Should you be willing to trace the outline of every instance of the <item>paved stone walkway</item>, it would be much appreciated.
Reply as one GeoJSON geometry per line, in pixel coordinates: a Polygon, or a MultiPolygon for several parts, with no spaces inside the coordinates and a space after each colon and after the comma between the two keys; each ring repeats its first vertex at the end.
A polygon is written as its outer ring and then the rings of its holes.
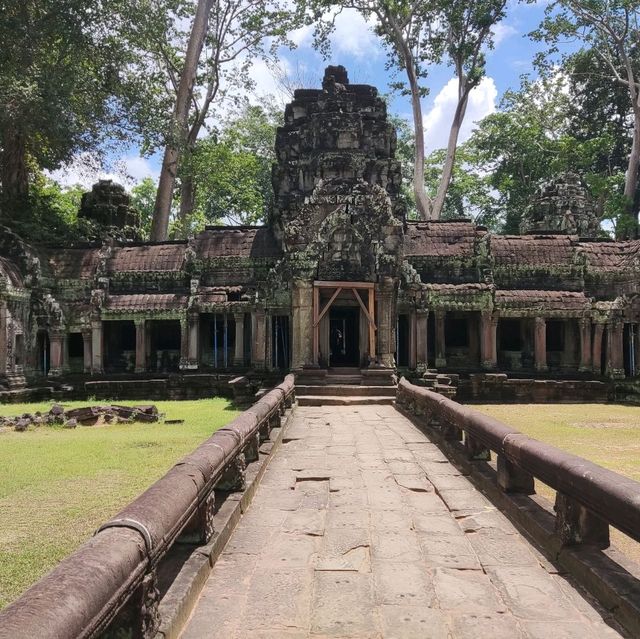
{"type": "Polygon", "coordinates": [[[600,614],[519,535],[511,525],[446,459],[437,447],[391,406],[298,408],[284,443],[271,462],[249,512],[242,519],[209,578],[182,638],[281,638],[326,637],[422,639],[525,639],[602,639],[621,636],[604,623],[600,614]]]}

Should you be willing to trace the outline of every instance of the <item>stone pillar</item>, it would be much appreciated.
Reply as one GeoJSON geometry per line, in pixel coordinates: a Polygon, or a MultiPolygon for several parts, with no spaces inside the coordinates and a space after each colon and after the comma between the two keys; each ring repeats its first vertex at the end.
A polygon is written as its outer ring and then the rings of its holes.
{"type": "Polygon", "coordinates": [[[640,324],[636,324],[632,326],[632,330],[634,330],[634,338],[635,370],[635,374],[636,376],[640,375],[640,324]]]}
{"type": "Polygon", "coordinates": [[[435,310],[435,366],[438,368],[446,366],[446,354],[445,331],[445,322],[446,312],[442,310],[435,310]]]}
{"type": "Polygon", "coordinates": [[[429,313],[427,310],[419,309],[416,312],[416,348],[417,354],[416,363],[418,367],[428,368],[428,317],[429,313]]]}
{"type": "Polygon", "coordinates": [[[85,373],[90,373],[92,368],[92,333],[90,329],[86,329],[82,331],[83,345],[83,369],[85,373]]]}
{"type": "Polygon", "coordinates": [[[193,313],[188,315],[187,321],[188,329],[187,368],[191,370],[196,370],[199,368],[200,350],[200,343],[199,339],[200,335],[200,317],[198,313],[193,313]]]}
{"type": "Polygon", "coordinates": [[[311,281],[298,279],[293,281],[292,298],[292,369],[318,365],[313,360],[313,285],[311,281]]]}
{"type": "Polygon", "coordinates": [[[417,322],[415,310],[412,310],[409,315],[409,325],[408,329],[409,359],[408,364],[410,369],[415,370],[417,363],[417,322]]]}
{"type": "Polygon", "coordinates": [[[103,351],[103,325],[101,320],[94,320],[91,325],[92,327],[92,346],[91,350],[92,354],[92,363],[91,370],[92,374],[101,374],[104,372],[103,351]]]}
{"type": "Polygon", "coordinates": [[[541,317],[536,317],[534,321],[534,365],[536,371],[547,371],[546,331],[546,319],[541,317]]]}
{"type": "Polygon", "coordinates": [[[602,373],[602,348],[604,325],[600,323],[594,324],[594,330],[592,348],[592,365],[594,373],[601,375],[602,373]]]}
{"type": "Polygon", "coordinates": [[[188,368],[189,337],[188,322],[186,317],[180,319],[181,340],[180,345],[180,357],[179,366],[180,370],[188,368]]]}
{"type": "Polygon", "coordinates": [[[497,348],[496,339],[498,318],[490,310],[481,312],[480,326],[481,328],[480,333],[481,365],[484,370],[494,370],[497,366],[497,348]]]}
{"type": "Polygon", "coordinates": [[[396,325],[396,310],[394,301],[394,283],[392,278],[388,277],[382,277],[379,286],[377,295],[378,303],[377,330],[378,344],[377,349],[379,356],[379,363],[384,367],[392,369],[395,365],[394,352],[395,354],[395,341],[394,336],[396,325]]]}
{"type": "Polygon", "coordinates": [[[624,365],[623,342],[623,323],[617,319],[607,323],[607,334],[608,338],[607,345],[607,373],[610,377],[617,378],[621,378],[625,376],[624,365]]]}
{"type": "Polygon", "coordinates": [[[257,308],[252,314],[252,325],[253,329],[252,333],[253,337],[251,363],[253,368],[262,369],[265,367],[266,348],[266,315],[264,309],[257,308]]]}
{"type": "Polygon", "coordinates": [[[62,374],[63,354],[63,332],[56,330],[51,332],[49,336],[50,344],[50,361],[49,376],[58,376],[62,374]]]}
{"type": "Polygon", "coordinates": [[[591,322],[589,318],[581,318],[580,323],[580,359],[579,370],[582,372],[586,372],[592,370],[592,361],[591,322]]]}
{"type": "Polygon", "coordinates": [[[135,363],[135,373],[142,373],[146,371],[146,319],[135,319],[136,340],[135,363]]]}
{"type": "Polygon", "coordinates": [[[235,329],[235,348],[233,361],[233,365],[237,367],[241,367],[245,365],[244,354],[244,313],[234,313],[235,329]]]}
{"type": "Polygon", "coordinates": [[[6,302],[0,302],[0,377],[6,374],[8,365],[8,347],[7,343],[8,339],[8,312],[6,302]]]}

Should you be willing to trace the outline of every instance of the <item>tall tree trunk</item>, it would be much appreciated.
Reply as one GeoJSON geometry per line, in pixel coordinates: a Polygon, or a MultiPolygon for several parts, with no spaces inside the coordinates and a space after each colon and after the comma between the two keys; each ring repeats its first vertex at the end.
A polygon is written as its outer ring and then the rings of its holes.
{"type": "Polygon", "coordinates": [[[29,187],[29,177],[26,160],[26,145],[25,136],[20,132],[5,132],[2,142],[2,152],[0,160],[0,179],[2,183],[2,189],[3,197],[10,203],[17,204],[24,201],[28,195],[29,187]]]}
{"type": "Polygon", "coordinates": [[[459,93],[459,98],[450,130],[443,172],[439,183],[437,193],[432,205],[431,215],[433,219],[439,219],[441,216],[446,196],[451,180],[455,161],[458,139],[460,131],[465,115],[468,102],[469,92],[469,87],[463,86],[459,93]]]}
{"type": "Polygon", "coordinates": [[[625,176],[624,192],[625,206],[625,213],[621,222],[616,230],[616,239],[636,239],[638,236],[638,219],[634,207],[640,172],[640,118],[635,117],[632,147],[630,152],[627,170],[625,176]]]}
{"type": "Polygon", "coordinates": [[[151,229],[151,241],[164,241],[167,237],[168,227],[173,191],[182,148],[186,140],[187,135],[190,104],[199,60],[208,28],[209,17],[214,0],[199,0],[187,47],[185,58],[184,67],[181,74],[173,117],[173,129],[165,150],[158,187],[151,229]]]}
{"type": "Polygon", "coordinates": [[[422,111],[420,99],[421,99],[419,86],[412,57],[407,60],[405,55],[405,64],[411,92],[412,111],[414,123],[415,151],[414,160],[414,171],[413,184],[417,210],[420,218],[425,220],[432,219],[431,203],[426,193],[424,175],[425,153],[424,130],[422,111]]]}
{"type": "Polygon", "coordinates": [[[193,178],[191,175],[186,175],[181,177],[180,194],[180,202],[179,217],[182,231],[186,238],[188,234],[189,217],[193,211],[195,204],[195,186],[193,178]]]}

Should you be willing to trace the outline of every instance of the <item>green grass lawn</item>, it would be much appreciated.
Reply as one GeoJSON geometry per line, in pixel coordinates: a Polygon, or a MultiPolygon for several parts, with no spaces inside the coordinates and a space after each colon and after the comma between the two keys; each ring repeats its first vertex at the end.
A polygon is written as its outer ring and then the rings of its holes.
{"type": "MultiPolygon", "coordinates": [[[[184,419],[184,424],[166,425],[161,421],[153,424],[125,424],[88,427],[78,426],[75,430],[43,426],[21,433],[6,429],[0,431],[0,608],[5,606],[89,537],[101,523],[113,515],[161,476],[179,459],[238,414],[224,398],[194,401],[154,402],[167,419],[184,419]]],[[[0,405],[0,415],[17,415],[27,412],[50,410],[51,403],[0,405]]],[[[65,402],[65,409],[108,402],[65,402]]],[[[144,402],[117,402],[128,406],[144,402]]]]}
{"type": "MultiPolygon", "coordinates": [[[[534,438],[546,442],[631,478],[640,482],[640,408],[613,404],[559,404],[541,405],[512,404],[508,405],[475,405],[470,407],[495,417],[534,438]]],[[[613,529],[611,533],[613,543],[640,563],[640,544],[613,529]]],[[[551,500],[555,500],[555,492],[540,482],[536,482],[536,491],[551,500]]]]}

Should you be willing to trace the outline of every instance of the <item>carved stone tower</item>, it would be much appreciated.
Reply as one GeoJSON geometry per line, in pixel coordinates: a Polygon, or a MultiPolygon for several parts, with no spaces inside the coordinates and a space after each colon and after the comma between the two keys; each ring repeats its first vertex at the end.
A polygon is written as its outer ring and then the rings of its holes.
{"type": "MultiPolygon", "coordinates": [[[[318,313],[323,304],[322,294],[312,303],[313,288],[325,282],[360,283],[369,287],[372,305],[374,286],[379,320],[375,326],[376,338],[371,337],[365,353],[366,331],[360,329],[364,336],[360,351],[360,362],[376,362],[385,366],[393,366],[395,318],[390,309],[395,307],[395,298],[402,258],[405,211],[399,197],[401,182],[400,164],[395,158],[396,136],[394,128],[387,120],[386,105],[373,86],[349,84],[346,70],[341,66],[328,66],[320,89],[296,90],[293,102],[286,107],[284,126],[278,129],[276,141],[277,162],[273,170],[275,206],[271,224],[285,254],[280,268],[293,282],[294,334],[299,336],[298,349],[294,344],[294,367],[328,361],[331,347],[325,344],[329,331],[318,327],[318,313]]],[[[367,315],[367,320],[373,325],[373,318],[367,315]]],[[[338,305],[342,298],[332,298],[338,305]]]]}
{"type": "Polygon", "coordinates": [[[584,238],[597,236],[599,228],[599,222],[592,199],[587,187],[578,174],[568,172],[563,174],[552,180],[543,183],[539,186],[531,203],[524,213],[520,229],[522,234],[529,234],[548,233],[577,235],[584,238]]]}

